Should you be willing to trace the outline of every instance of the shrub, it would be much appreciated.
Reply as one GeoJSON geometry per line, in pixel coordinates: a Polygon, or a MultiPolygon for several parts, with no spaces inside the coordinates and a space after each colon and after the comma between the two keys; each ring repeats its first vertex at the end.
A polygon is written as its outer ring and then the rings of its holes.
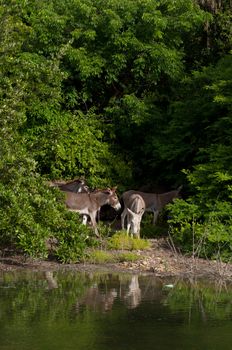
{"type": "MultiPolygon", "coordinates": [[[[1,219],[0,232],[0,245],[5,246],[10,246],[21,249],[27,255],[37,258],[44,258],[48,257],[49,251],[46,243],[49,238],[53,237],[58,241],[58,245],[54,254],[61,262],[73,261],[77,261],[90,241],[89,236],[91,237],[92,232],[81,224],[78,214],[74,213],[68,212],[64,205],[63,194],[56,190],[48,188],[39,175],[37,175],[33,168],[28,166],[23,168],[21,163],[21,172],[11,174],[7,179],[1,178],[0,187],[0,199],[1,203],[0,214],[1,219]]],[[[10,165],[8,171],[14,171],[10,165]]]]}
{"type": "Polygon", "coordinates": [[[171,215],[169,220],[170,228],[170,233],[172,234],[174,241],[180,245],[183,251],[190,252],[194,255],[212,258],[219,257],[224,260],[228,260],[231,255],[232,243],[231,231],[232,223],[231,219],[224,216],[228,214],[228,203],[219,202],[215,202],[209,211],[201,211],[201,207],[199,205],[191,203],[190,201],[179,200],[169,207],[171,215]]]}

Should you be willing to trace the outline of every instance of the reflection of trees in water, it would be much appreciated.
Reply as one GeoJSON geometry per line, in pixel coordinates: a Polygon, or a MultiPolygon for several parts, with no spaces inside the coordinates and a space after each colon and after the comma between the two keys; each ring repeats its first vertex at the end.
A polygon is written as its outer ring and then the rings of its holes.
{"type": "MultiPolygon", "coordinates": [[[[130,275],[104,275],[86,274],[81,283],[82,289],[82,293],[78,293],[74,306],[75,313],[79,313],[80,310],[89,309],[93,311],[104,312],[111,311],[116,300],[125,304],[126,307],[132,309],[136,308],[140,305],[141,301],[146,302],[152,301],[161,304],[165,307],[174,311],[178,311],[182,310],[188,313],[188,322],[192,322],[197,314],[201,316],[201,320],[206,323],[212,314],[220,319],[226,313],[223,308],[218,307],[219,303],[227,303],[229,292],[226,284],[220,281],[212,283],[197,279],[191,278],[183,280],[175,281],[174,284],[169,284],[174,287],[169,289],[165,281],[156,277],[143,276],[134,274],[130,275]]],[[[57,282],[60,279],[50,271],[46,271],[44,274],[47,284],[47,289],[52,290],[63,289],[62,285],[63,281],[57,282]]],[[[232,304],[227,309],[227,314],[231,315],[232,304]]],[[[75,293],[73,289],[73,297],[75,293]]],[[[76,287],[79,284],[75,283],[76,287]]]]}
{"type": "Polygon", "coordinates": [[[211,281],[203,279],[190,278],[188,279],[178,281],[172,291],[168,294],[164,303],[168,308],[174,312],[187,312],[188,316],[188,322],[190,323],[200,316],[201,320],[205,323],[210,319],[219,319],[230,318],[232,317],[231,286],[224,281],[219,280],[217,281],[211,281]]]}
{"type": "Polygon", "coordinates": [[[11,322],[19,322],[17,317],[24,309],[24,322],[30,322],[31,317],[52,320],[58,319],[77,318],[79,314],[86,310],[103,313],[115,309],[123,309],[123,305],[134,310],[139,307],[141,303],[157,305],[161,311],[178,313],[188,322],[193,322],[200,317],[201,321],[206,322],[211,318],[221,320],[232,317],[232,305],[231,301],[232,289],[231,284],[225,284],[196,279],[175,281],[171,279],[162,280],[154,276],[147,276],[128,274],[94,274],[65,271],[66,272],[32,272],[0,274],[0,284],[1,290],[0,307],[3,317],[7,319],[13,314],[11,322]],[[173,285],[173,288],[164,288],[168,284],[173,285]]]}
{"type": "MultiPolygon", "coordinates": [[[[124,304],[128,308],[133,309],[138,307],[141,302],[153,302],[178,313],[184,311],[189,322],[193,321],[197,314],[201,316],[201,321],[206,322],[212,313],[217,314],[219,318],[224,316],[220,313],[226,313],[223,309],[218,307],[220,299],[227,302],[230,294],[226,287],[222,289],[220,284],[220,293],[216,286],[196,280],[190,281],[183,280],[175,281],[171,280],[167,281],[155,277],[151,277],[135,275],[121,275],[117,276],[112,276],[97,282],[93,279],[93,283],[84,293],[82,297],[78,299],[77,304],[78,311],[86,309],[101,312],[111,311],[116,301],[124,304]],[[173,288],[167,288],[171,286],[173,288]]],[[[230,315],[232,307],[230,302],[230,315]]]]}
{"type": "Polygon", "coordinates": [[[77,311],[81,305],[84,305],[91,309],[91,310],[104,312],[107,311],[111,310],[114,302],[114,300],[117,296],[117,291],[113,288],[112,288],[103,292],[99,289],[98,285],[94,285],[87,289],[87,290],[84,296],[77,301],[76,307],[77,311]]]}

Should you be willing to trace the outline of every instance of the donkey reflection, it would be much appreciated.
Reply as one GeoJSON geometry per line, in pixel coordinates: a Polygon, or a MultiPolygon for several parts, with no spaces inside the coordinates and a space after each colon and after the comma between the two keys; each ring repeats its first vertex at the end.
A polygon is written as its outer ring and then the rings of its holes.
{"type": "Polygon", "coordinates": [[[138,275],[133,275],[129,284],[128,291],[125,295],[124,298],[128,307],[131,308],[135,308],[140,304],[141,300],[141,288],[140,290],[138,275]]]}
{"type": "Polygon", "coordinates": [[[94,311],[97,311],[106,312],[111,310],[113,306],[115,298],[117,297],[117,292],[115,288],[112,288],[108,289],[104,292],[103,292],[99,289],[97,285],[94,285],[89,288],[88,289],[85,294],[76,304],[76,310],[79,311],[80,307],[80,306],[84,305],[88,308],[94,311]]]}
{"type": "Polygon", "coordinates": [[[45,271],[45,277],[47,281],[48,285],[48,289],[54,289],[58,288],[58,284],[56,279],[54,278],[53,271],[45,271]]]}

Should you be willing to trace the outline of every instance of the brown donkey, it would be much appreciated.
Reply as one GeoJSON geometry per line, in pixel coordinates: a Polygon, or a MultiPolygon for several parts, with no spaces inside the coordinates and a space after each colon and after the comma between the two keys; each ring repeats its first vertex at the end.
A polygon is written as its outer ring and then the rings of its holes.
{"type": "MultiPolygon", "coordinates": [[[[92,190],[91,190],[83,179],[78,179],[78,178],[73,180],[67,181],[60,180],[54,181],[49,181],[48,184],[51,187],[56,187],[60,190],[64,192],[84,193],[89,193],[94,191],[92,190]]],[[[83,224],[87,224],[88,218],[87,214],[82,216],[83,220],[83,224]]]]}
{"type": "MultiPolygon", "coordinates": [[[[121,207],[119,200],[116,193],[116,188],[111,188],[113,189],[98,190],[94,192],[88,193],[76,193],[64,191],[65,195],[65,203],[67,207],[70,211],[74,211],[80,213],[85,217],[87,215],[89,216],[93,226],[96,235],[98,235],[97,225],[96,220],[96,215],[99,210],[103,205],[107,204],[111,206],[116,210],[119,210],[121,207]]],[[[86,224],[86,220],[84,218],[83,223],[86,224]]]]}
{"type": "MultiPolygon", "coordinates": [[[[179,186],[177,190],[175,190],[159,194],[153,193],[147,193],[139,191],[131,190],[124,192],[122,196],[123,201],[126,206],[128,202],[129,202],[132,195],[136,194],[140,195],[143,199],[145,203],[146,209],[145,207],[145,211],[153,212],[153,224],[155,225],[156,222],[160,211],[169,203],[170,203],[176,198],[180,198],[180,192],[183,186],[179,186]]],[[[123,229],[124,227],[124,222],[127,215],[127,211],[124,210],[121,216],[121,223],[123,229]]]]}

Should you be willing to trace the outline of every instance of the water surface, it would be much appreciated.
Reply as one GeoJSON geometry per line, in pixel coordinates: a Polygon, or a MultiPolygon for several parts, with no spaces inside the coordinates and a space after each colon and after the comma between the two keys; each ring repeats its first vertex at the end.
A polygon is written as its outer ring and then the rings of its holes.
{"type": "Polygon", "coordinates": [[[23,350],[27,349],[40,350],[60,349],[65,350],[110,350],[138,350],[142,349],[175,350],[187,349],[192,350],[214,349],[231,350],[232,346],[232,286],[198,280],[186,281],[169,279],[165,280],[150,276],[142,276],[126,274],[90,274],[65,271],[61,272],[29,272],[22,272],[0,273],[0,350],[23,350]]]}

